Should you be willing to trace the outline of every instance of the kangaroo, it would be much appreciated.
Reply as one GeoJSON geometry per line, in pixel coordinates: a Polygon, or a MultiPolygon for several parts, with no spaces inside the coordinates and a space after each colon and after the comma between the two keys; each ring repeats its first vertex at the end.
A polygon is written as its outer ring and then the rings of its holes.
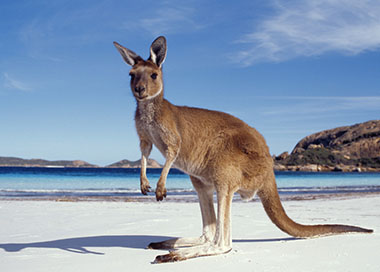
{"type": "Polygon", "coordinates": [[[372,233],[373,230],[347,225],[306,225],[298,224],[288,217],[280,201],[273,168],[273,161],[263,136],[256,130],[234,116],[221,112],[204,109],[173,105],[164,98],[164,90],[162,66],[167,55],[166,37],[160,36],[151,43],[149,59],[145,60],[134,52],[114,42],[115,46],[126,63],[132,66],[130,73],[130,86],[137,104],[135,115],[135,125],[140,140],[141,162],[140,184],[142,194],[146,195],[151,189],[146,174],[147,159],[154,144],[166,159],[156,187],[155,194],[157,201],[162,201],[167,195],[165,184],[170,167],[175,166],[188,174],[198,195],[203,225],[202,236],[194,238],[177,238],[150,244],[149,249],[171,249],[170,254],[156,256],[155,263],[180,261],[201,256],[207,256],[228,253],[232,248],[232,239],[230,231],[230,214],[233,195],[238,192],[244,200],[252,199],[257,193],[269,218],[278,228],[292,236],[302,238],[314,237],[345,233],[372,233]],[[217,216],[215,213],[213,199],[214,191],[217,197],[217,216]]]}

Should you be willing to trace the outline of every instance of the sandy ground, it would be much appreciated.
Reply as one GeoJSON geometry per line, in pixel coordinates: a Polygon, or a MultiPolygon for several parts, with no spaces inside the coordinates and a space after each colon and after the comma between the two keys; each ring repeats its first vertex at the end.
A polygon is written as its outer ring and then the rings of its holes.
{"type": "Polygon", "coordinates": [[[233,250],[225,255],[198,258],[182,262],[165,264],[151,264],[155,256],[168,252],[144,249],[150,242],[163,240],[169,237],[198,236],[201,230],[201,221],[198,203],[152,202],[99,202],[13,201],[0,201],[0,272],[29,271],[147,271],[272,271],[380,271],[380,195],[346,199],[325,199],[297,201],[287,201],[283,203],[290,217],[298,222],[307,224],[336,223],[357,225],[375,230],[374,234],[352,234],[304,240],[291,238],[273,225],[265,213],[260,202],[232,203],[232,222],[233,250]]]}

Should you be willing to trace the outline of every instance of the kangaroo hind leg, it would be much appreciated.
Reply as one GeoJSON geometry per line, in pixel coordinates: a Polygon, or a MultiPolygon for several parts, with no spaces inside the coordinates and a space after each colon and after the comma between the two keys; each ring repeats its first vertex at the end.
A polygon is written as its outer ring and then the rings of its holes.
{"type": "Polygon", "coordinates": [[[180,261],[188,259],[202,256],[206,256],[217,255],[227,253],[231,250],[232,242],[230,231],[230,212],[233,192],[223,191],[217,192],[218,204],[218,215],[216,223],[215,234],[213,239],[201,245],[188,248],[175,250],[168,254],[156,256],[155,263],[159,263],[180,261]]]}
{"type": "Polygon", "coordinates": [[[171,249],[185,247],[189,247],[198,246],[206,243],[211,241],[214,237],[216,228],[216,218],[213,201],[213,197],[214,187],[211,185],[206,185],[200,180],[192,176],[190,176],[193,185],[198,195],[202,217],[203,227],[203,231],[201,237],[176,238],[160,242],[154,243],[149,244],[148,248],[153,249],[171,249]]]}

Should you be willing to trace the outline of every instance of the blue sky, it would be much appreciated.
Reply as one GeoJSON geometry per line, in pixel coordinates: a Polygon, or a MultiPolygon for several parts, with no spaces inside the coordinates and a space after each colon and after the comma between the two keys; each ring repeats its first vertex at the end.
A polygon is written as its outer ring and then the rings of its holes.
{"type": "MultiPolygon", "coordinates": [[[[0,5],[0,156],[16,156],[25,158],[66,159],[80,159],[100,165],[106,165],[125,158],[133,160],[139,159],[140,155],[133,119],[135,103],[129,88],[128,68],[111,43],[115,40],[147,59],[151,42],[159,35],[167,36],[168,54],[164,64],[165,96],[171,103],[220,110],[233,114],[259,130],[266,139],[272,154],[290,151],[302,137],[321,130],[380,118],[380,2],[363,0],[255,1],[207,1],[199,0],[137,1],[95,0],[87,1],[3,0],[0,5]]],[[[162,162],[162,156],[155,150],[151,156],[162,162]]]]}

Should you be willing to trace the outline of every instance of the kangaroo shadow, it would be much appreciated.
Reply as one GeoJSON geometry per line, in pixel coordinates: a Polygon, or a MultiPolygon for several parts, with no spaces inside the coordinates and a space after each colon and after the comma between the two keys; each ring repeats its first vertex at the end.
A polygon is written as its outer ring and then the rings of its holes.
{"type": "MultiPolygon", "coordinates": [[[[174,238],[176,237],[140,235],[110,235],[108,236],[98,236],[80,237],[63,239],[48,241],[28,243],[16,243],[0,244],[0,248],[1,248],[8,252],[18,252],[28,248],[53,248],[80,254],[89,254],[104,255],[104,253],[90,250],[87,248],[106,248],[115,247],[141,249],[146,249],[148,244],[152,242],[157,242],[174,238]]],[[[299,240],[299,238],[295,238],[289,237],[290,238],[267,239],[234,239],[233,243],[256,243],[269,242],[290,241],[299,240]]]]}
{"type": "Polygon", "coordinates": [[[122,247],[126,248],[143,249],[147,248],[147,245],[152,242],[156,242],[173,238],[174,237],[140,235],[113,235],[111,236],[100,236],[80,237],[48,241],[28,243],[16,243],[0,244],[0,248],[1,248],[8,252],[18,252],[27,248],[53,248],[81,254],[92,254],[103,255],[105,253],[93,251],[86,249],[92,247],[99,248],[122,247]]]}

